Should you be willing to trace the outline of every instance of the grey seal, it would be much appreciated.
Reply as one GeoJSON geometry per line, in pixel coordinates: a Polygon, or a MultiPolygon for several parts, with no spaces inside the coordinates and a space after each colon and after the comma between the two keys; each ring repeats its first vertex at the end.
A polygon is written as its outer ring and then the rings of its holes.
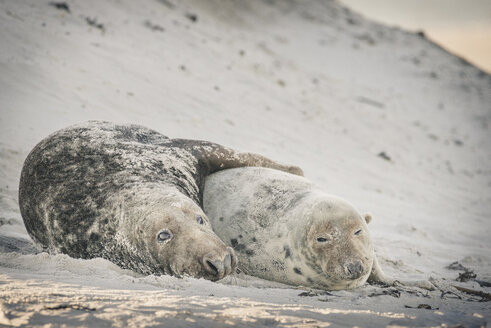
{"type": "Polygon", "coordinates": [[[45,250],[52,253],[63,253],[76,258],[87,258],[101,257],[109,260],[124,268],[145,274],[167,274],[179,276],[185,275],[213,280],[222,279],[236,267],[236,257],[232,249],[224,244],[211,229],[208,219],[201,208],[202,192],[205,177],[209,174],[227,168],[254,165],[267,166],[302,174],[298,167],[280,165],[260,155],[238,152],[211,142],[169,138],[153,130],[137,125],[128,125],[97,121],[90,121],[63,129],[52,134],[35,146],[26,159],[21,174],[19,190],[19,203],[22,216],[29,235],[45,250]]]}
{"type": "Polygon", "coordinates": [[[423,281],[413,282],[403,282],[387,277],[383,272],[375,255],[373,244],[367,226],[372,218],[369,214],[362,215],[348,202],[338,197],[325,193],[305,178],[266,168],[251,168],[228,169],[211,175],[206,180],[203,202],[204,209],[216,234],[227,244],[233,247],[239,259],[239,268],[248,274],[265,279],[293,285],[298,285],[333,290],[357,288],[368,281],[388,285],[404,284],[432,289],[432,284],[423,281]]]}

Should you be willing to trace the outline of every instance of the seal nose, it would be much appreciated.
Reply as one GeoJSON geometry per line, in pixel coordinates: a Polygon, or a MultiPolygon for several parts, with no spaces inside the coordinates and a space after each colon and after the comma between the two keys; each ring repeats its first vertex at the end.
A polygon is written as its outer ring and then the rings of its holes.
{"type": "Polygon", "coordinates": [[[210,254],[204,256],[202,261],[204,269],[207,273],[211,275],[212,280],[218,280],[223,278],[228,275],[236,268],[237,264],[237,259],[235,253],[231,247],[227,247],[227,253],[222,260],[219,257],[210,255],[210,254]]]}
{"type": "Polygon", "coordinates": [[[353,263],[352,262],[345,265],[345,272],[349,278],[354,280],[355,279],[359,278],[362,274],[364,270],[363,266],[361,262],[362,261],[357,261],[353,263]]]}

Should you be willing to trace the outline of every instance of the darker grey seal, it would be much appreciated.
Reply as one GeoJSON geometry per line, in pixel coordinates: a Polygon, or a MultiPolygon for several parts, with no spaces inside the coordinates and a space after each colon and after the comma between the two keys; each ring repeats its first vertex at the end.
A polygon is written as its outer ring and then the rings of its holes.
{"type": "Polygon", "coordinates": [[[238,153],[230,149],[210,142],[180,139],[171,139],[153,130],[137,125],[123,125],[97,121],[91,121],[58,131],[41,141],[29,154],[22,169],[19,191],[19,206],[28,232],[32,238],[46,250],[53,253],[64,253],[77,258],[103,257],[122,267],[146,274],[188,275],[217,281],[230,273],[236,265],[236,258],[232,249],[224,244],[213,232],[206,216],[200,207],[204,180],[208,174],[227,168],[258,165],[280,169],[301,174],[301,170],[295,167],[282,166],[262,156],[248,153],[238,153]]]}

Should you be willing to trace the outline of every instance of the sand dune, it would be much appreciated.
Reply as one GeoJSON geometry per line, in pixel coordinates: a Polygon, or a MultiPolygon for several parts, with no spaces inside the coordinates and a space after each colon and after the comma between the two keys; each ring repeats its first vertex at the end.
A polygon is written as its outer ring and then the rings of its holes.
{"type": "Polygon", "coordinates": [[[371,22],[333,1],[195,1],[149,0],[67,1],[67,7],[38,1],[0,1],[0,326],[136,326],[293,326],[297,327],[340,326],[378,327],[383,326],[485,326],[491,317],[489,302],[491,275],[491,223],[491,77],[419,35],[371,22]],[[382,266],[388,274],[405,279],[431,279],[438,289],[432,292],[411,288],[385,288],[369,285],[350,291],[322,292],[280,285],[237,273],[217,283],[189,278],[140,276],[101,259],[83,260],[38,252],[24,228],[17,201],[18,182],[23,161],[34,145],[54,130],[89,119],[139,123],[169,136],[208,140],[303,167],[306,176],[327,192],[347,199],[363,212],[372,212],[371,234],[382,266]],[[446,267],[456,261],[477,275],[465,282],[455,281],[465,270],[460,266],[446,267]]]}

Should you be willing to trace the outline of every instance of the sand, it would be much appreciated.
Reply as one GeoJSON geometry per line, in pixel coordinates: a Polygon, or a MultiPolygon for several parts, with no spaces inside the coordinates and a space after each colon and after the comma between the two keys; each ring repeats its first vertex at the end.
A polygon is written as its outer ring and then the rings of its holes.
{"type": "Polygon", "coordinates": [[[491,282],[491,222],[491,77],[420,35],[372,22],[332,1],[189,1],[149,0],[67,1],[68,9],[45,1],[1,1],[0,11],[0,326],[150,327],[155,326],[190,327],[268,326],[293,327],[352,326],[366,327],[399,326],[446,327],[450,326],[483,327],[490,321],[489,288],[483,284],[491,282]],[[282,285],[239,274],[215,283],[201,279],[147,276],[140,276],[101,259],[82,260],[39,252],[27,234],[18,208],[17,191],[22,162],[35,144],[55,130],[90,119],[142,124],[171,137],[209,140],[243,151],[260,153],[281,162],[303,167],[306,177],[331,194],[347,199],[363,212],[370,212],[374,218],[369,227],[377,253],[386,274],[403,279],[429,279],[439,288],[431,292],[415,288],[387,288],[367,285],[351,291],[324,292],[282,285]],[[466,270],[475,272],[476,277],[463,282],[455,280],[466,270]],[[456,286],[483,293],[479,296],[461,291],[456,286]]]}

